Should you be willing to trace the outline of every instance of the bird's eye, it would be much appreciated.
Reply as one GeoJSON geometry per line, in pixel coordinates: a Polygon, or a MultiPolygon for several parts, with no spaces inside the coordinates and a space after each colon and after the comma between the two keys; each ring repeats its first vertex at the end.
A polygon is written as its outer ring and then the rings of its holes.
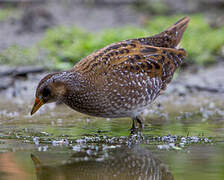
{"type": "Polygon", "coordinates": [[[46,97],[50,95],[50,91],[49,88],[46,88],[43,90],[43,94],[42,92],[43,97],[46,97]]]}

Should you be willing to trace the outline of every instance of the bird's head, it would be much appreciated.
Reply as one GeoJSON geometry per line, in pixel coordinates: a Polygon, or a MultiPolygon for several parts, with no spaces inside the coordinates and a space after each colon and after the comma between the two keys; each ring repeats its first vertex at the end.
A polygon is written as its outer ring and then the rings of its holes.
{"type": "Polygon", "coordinates": [[[33,115],[40,107],[46,103],[49,103],[58,101],[64,97],[66,93],[66,86],[64,81],[63,80],[63,72],[59,73],[50,74],[44,77],[39,83],[36,90],[36,96],[34,105],[31,111],[31,115],[33,115]]]}

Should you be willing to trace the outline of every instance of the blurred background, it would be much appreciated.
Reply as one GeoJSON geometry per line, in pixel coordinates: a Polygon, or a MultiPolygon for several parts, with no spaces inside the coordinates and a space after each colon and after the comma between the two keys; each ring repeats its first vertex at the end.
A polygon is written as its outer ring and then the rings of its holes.
{"type": "Polygon", "coordinates": [[[147,179],[210,180],[224,180],[224,174],[224,51],[224,0],[0,0],[0,179],[73,179],[79,175],[81,180],[87,178],[86,174],[96,179],[106,174],[112,179],[119,174],[119,170],[123,168],[125,173],[120,176],[124,179],[140,179],[139,169],[145,169],[141,165],[147,164],[147,179]],[[144,140],[140,141],[134,136],[129,136],[129,130],[132,121],[128,118],[116,119],[90,117],[71,110],[67,107],[60,104],[49,104],[44,106],[33,117],[29,116],[34,100],[36,86],[42,77],[52,71],[66,70],[73,67],[75,63],[96,50],[114,42],[127,39],[151,36],[164,30],[184,16],[189,16],[191,20],[179,46],[186,49],[188,56],[167,89],[145,113],[145,128],[143,132],[144,140]],[[117,166],[110,167],[112,159],[117,166]],[[135,177],[129,174],[135,172],[135,177]],[[137,150],[132,146],[137,145],[137,150]]]}
{"type": "Polygon", "coordinates": [[[65,69],[71,67],[77,62],[92,52],[109,44],[118,41],[130,38],[134,38],[148,36],[158,33],[168,27],[177,20],[186,15],[191,17],[190,25],[181,42],[181,46],[185,48],[189,54],[185,65],[205,65],[215,63],[222,61],[224,54],[224,0],[161,0],[0,0],[0,34],[1,38],[0,49],[0,64],[27,66],[28,65],[36,65],[54,69],[65,69]]]}

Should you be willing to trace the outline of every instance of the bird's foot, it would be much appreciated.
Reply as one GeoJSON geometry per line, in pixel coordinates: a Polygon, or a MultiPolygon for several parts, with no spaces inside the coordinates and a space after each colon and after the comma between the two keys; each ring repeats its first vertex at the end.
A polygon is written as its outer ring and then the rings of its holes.
{"type": "Polygon", "coordinates": [[[130,130],[130,134],[132,135],[136,134],[140,131],[139,128],[133,128],[133,126],[130,130]]]}
{"type": "Polygon", "coordinates": [[[132,142],[138,143],[143,141],[144,139],[144,137],[142,133],[142,130],[138,128],[134,128],[136,129],[131,129],[131,131],[129,137],[132,142]]]}

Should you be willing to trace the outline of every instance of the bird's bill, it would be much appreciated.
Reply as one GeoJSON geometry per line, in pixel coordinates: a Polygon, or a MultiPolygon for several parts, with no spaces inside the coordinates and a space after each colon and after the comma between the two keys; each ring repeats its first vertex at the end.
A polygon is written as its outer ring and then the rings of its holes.
{"type": "Polygon", "coordinates": [[[35,99],[35,103],[31,111],[31,115],[33,115],[37,110],[38,112],[38,110],[44,103],[45,102],[41,99],[37,98],[35,99]]]}

